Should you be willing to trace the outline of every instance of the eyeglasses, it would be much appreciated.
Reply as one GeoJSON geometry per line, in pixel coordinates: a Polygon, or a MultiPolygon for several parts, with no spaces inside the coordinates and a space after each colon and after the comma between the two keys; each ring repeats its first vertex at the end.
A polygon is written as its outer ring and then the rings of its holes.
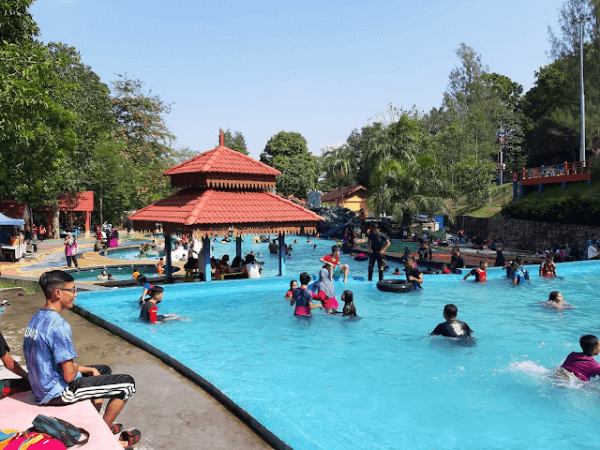
{"type": "Polygon", "coordinates": [[[59,290],[68,291],[74,293],[74,294],[77,293],[77,289],[76,287],[74,288],[56,288],[59,290]]]}

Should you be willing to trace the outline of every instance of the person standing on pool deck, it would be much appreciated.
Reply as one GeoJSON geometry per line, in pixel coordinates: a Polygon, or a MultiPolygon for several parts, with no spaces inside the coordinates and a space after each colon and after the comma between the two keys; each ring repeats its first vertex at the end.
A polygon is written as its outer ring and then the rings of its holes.
{"type": "Polygon", "coordinates": [[[65,254],[68,268],[71,268],[72,263],[79,270],[77,259],[77,250],[78,248],[76,240],[70,232],[68,232],[64,241],[65,249],[65,254]]]}
{"type": "Polygon", "coordinates": [[[77,292],[73,277],[60,269],[42,273],[39,280],[39,284],[46,298],[46,306],[35,314],[26,328],[23,348],[33,392],[37,405],[62,406],[85,400],[91,400],[99,413],[104,399],[109,399],[103,419],[110,428],[128,400],[136,392],[134,379],[130,376],[113,374],[110,368],[104,365],[90,366],[82,366],[73,362],[77,355],[73,345],[71,325],[60,315],[64,309],[72,309],[77,292]]]}
{"type": "Polygon", "coordinates": [[[405,260],[405,270],[407,281],[412,282],[415,290],[419,290],[422,289],[421,283],[423,283],[423,275],[421,271],[415,266],[415,261],[413,257],[410,257],[405,260]]]}
{"type": "Polygon", "coordinates": [[[580,345],[582,349],[583,353],[571,352],[561,366],[561,368],[571,373],[581,380],[584,381],[590,381],[590,378],[600,375],[600,364],[593,358],[600,353],[600,343],[597,337],[593,335],[585,335],[580,338],[580,345]]]}
{"type": "Polygon", "coordinates": [[[383,253],[390,247],[390,242],[384,234],[379,231],[378,225],[374,224],[371,232],[368,236],[368,249],[369,253],[368,276],[368,281],[372,281],[373,277],[373,268],[376,260],[378,264],[379,276],[379,281],[384,280],[384,269],[385,265],[383,259],[383,253]]]}
{"type": "Polygon", "coordinates": [[[452,254],[450,264],[450,270],[454,273],[456,273],[456,269],[464,268],[465,266],[464,258],[460,255],[460,250],[458,246],[456,246],[452,248],[452,254]]]}
{"type": "Polygon", "coordinates": [[[340,269],[344,276],[343,282],[347,282],[347,277],[349,273],[349,266],[344,264],[339,264],[340,254],[339,246],[335,245],[336,246],[332,246],[332,253],[323,257],[318,260],[330,267],[330,279],[332,279],[333,272],[338,265],[340,266],[340,269]]]}
{"type": "Polygon", "coordinates": [[[439,335],[447,337],[469,337],[473,332],[467,324],[456,319],[457,315],[458,309],[454,304],[448,304],[444,306],[443,316],[446,321],[437,325],[435,329],[429,335],[439,335]]]}
{"type": "Polygon", "coordinates": [[[469,276],[474,275],[476,282],[482,282],[482,283],[487,281],[487,269],[488,265],[485,260],[481,260],[478,267],[474,268],[468,273],[464,276],[463,281],[466,281],[469,276]]]}

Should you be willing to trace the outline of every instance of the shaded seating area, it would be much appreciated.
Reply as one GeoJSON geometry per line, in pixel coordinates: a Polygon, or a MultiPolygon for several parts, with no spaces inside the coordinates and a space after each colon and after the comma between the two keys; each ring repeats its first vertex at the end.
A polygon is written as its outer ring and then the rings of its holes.
{"type": "MultiPolygon", "coordinates": [[[[136,231],[153,231],[158,223],[162,224],[165,240],[166,270],[167,279],[171,279],[171,234],[188,234],[201,241],[204,250],[200,259],[200,273],[211,274],[210,252],[205,250],[211,248],[211,239],[218,236],[236,238],[236,256],[242,256],[242,237],[246,235],[277,234],[279,242],[279,274],[285,275],[285,234],[315,233],[318,222],[325,219],[301,206],[269,191],[275,188],[276,177],[282,173],[273,168],[224,146],[224,136],[221,128],[219,146],[171,168],[162,175],[170,177],[172,187],[181,189],[177,193],[151,204],[129,216],[136,231]]],[[[206,281],[210,281],[211,276],[206,276],[206,281]]]]}

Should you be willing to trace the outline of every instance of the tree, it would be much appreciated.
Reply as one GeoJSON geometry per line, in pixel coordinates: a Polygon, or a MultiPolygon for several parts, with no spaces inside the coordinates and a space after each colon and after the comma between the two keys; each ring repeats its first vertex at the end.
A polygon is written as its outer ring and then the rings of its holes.
{"type": "Polygon", "coordinates": [[[342,207],[343,205],[343,186],[353,185],[357,168],[357,160],[353,149],[347,145],[339,146],[328,146],[322,150],[322,155],[320,159],[320,164],[324,174],[324,178],[323,182],[325,189],[329,191],[333,188],[339,189],[342,195],[342,207]]]}
{"type": "Polygon", "coordinates": [[[224,137],[224,145],[229,148],[233,150],[237,151],[245,155],[248,155],[247,146],[244,137],[241,132],[237,131],[236,130],[233,134],[229,128],[223,133],[224,137]]]}
{"type": "Polygon", "coordinates": [[[0,25],[0,43],[13,44],[18,44],[25,43],[29,44],[33,43],[35,37],[40,36],[40,31],[38,26],[34,21],[28,10],[35,0],[0,0],[0,13],[2,17],[2,21],[0,25]]]}
{"type": "Polygon", "coordinates": [[[305,198],[307,192],[317,186],[319,171],[318,162],[317,158],[308,152],[306,140],[300,133],[280,131],[269,140],[260,156],[260,160],[264,163],[280,171],[283,174],[277,178],[276,187],[277,192],[281,193],[286,196],[293,195],[298,197],[305,198]]]}
{"type": "Polygon", "coordinates": [[[123,145],[122,153],[131,163],[135,169],[131,177],[135,208],[144,206],[159,198],[163,197],[169,193],[168,181],[161,175],[169,166],[171,152],[170,145],[174,137],[166,127],[164,116],[170,112],[170,107],[163,102],[158,95],[146,94],[143,90],[143,83],[135,79],[131,79],[126,75],[119,75],[120,79],[112,84],[113,89],[112,112],[118,126],[117,130],[113,135],[113,139],[123,145]]]}

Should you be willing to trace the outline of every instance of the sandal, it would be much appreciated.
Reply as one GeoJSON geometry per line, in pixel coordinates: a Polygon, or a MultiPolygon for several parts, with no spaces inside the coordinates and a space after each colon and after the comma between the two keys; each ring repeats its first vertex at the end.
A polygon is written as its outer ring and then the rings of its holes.
{"type": "Polygon", "coordinates": [[[120,434],[123,430],[123,424],[113,423],[110,427],[111,430],[114,435],[120,434]]]}
{"type": "Polygon", "coordinates": [[[133,429],[128,431],[123,431],[120,435],[120,439],[118,440],[122,441],[127,442],[128,445],[131,446],[139,442],[141,437],[141,433],[138,429],[133,429]]]}

